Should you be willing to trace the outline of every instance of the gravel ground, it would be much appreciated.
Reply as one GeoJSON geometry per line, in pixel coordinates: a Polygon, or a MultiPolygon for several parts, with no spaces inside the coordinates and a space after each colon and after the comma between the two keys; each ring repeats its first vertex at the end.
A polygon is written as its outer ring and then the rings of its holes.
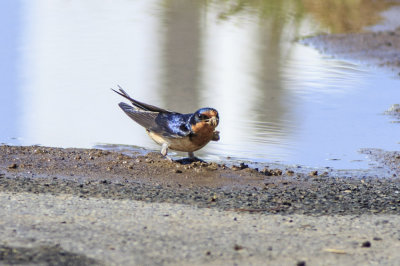
{"type": "MultiPolygon", "coordinates": [[[[139,200],[147,202],[157,202],[180,203],[209,208],[214,207],[219,209],[249,212],[320,215],[325,214],[398,214],[400,210],[400,180],[393,169],[393,178],[381,178],[363,171],[344,172],[340,174],[336,172],[300,171],[294,168],[287,167],[280,169],[253,169],[243,164],[230,167],[213,163],[198,163],[185,164],[166,160],[157,154],[151,153],[145,156],[129,157],[116,152],[96,150],[31,147],[0,146],[0,191],[63,194],[70,194],[82,197],[94,197],[98,198],[139,200]]],[[[374,152],[377,159],[381,158],[392,167],[399,164],[400,156],[396,153],[385,153],[381,156],[374,152]]]]}
{"type": "Polygon", "coordinates": [[[67,194],[53,195],[42,193],[18,193],[0,192],[0,199],[2,203],[0,228],[2,236],[0,250],[0,257],[5,264],[32,262],[40,264],[89,265],[97,264],[110,265],[233,265],[360,265],[396,265],[400,260],[400,215],[342,215],[338,216],[278,215],[248,214],[244,212],[224,211],[214,208],[199,208],[189,205],[162,203],[147,203],[142,201],[95,198],[85,198],[67,194]]]}
{"type": "Polygon", "coordinates": [[[391,178],[380,178],[377,171],[352,171],[308,170],[283,166],[279,168],[252,169],[244,164],[230,166],[208,163],[170,162],[153,153],[142,156],[131,157],[115,152],[96,150],[37,147],[0,146],[0,224],[0,264],[63,265],[152,265],[157,264],[192,265],[257,265],[267,263],[273,265],[350,265],[358,264],[394,265],[399,261],[400,231],[400,182],[397,171],[400,158],[399,153],[370,150],[363,151],[381,163],[380,172],[390,174],[391,178]]]}

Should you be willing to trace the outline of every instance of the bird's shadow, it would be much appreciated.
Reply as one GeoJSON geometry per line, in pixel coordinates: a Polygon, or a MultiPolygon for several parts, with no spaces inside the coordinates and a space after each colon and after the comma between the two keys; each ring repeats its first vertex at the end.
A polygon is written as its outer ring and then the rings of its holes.
{"type": "Polygon", "coordinates": [[[196,157],[192,158],[189,157],[185,158],[175,160],[173,161],[179,163],[183,165],[187,165],[192,163],[195,162],[199,162],[206,163],[205,161],[196,157]]]}

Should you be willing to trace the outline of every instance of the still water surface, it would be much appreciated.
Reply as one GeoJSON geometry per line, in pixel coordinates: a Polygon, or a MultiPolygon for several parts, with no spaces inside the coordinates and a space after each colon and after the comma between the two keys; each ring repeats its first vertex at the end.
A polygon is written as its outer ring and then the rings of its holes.
{"type": "MultiPolygon", "coordinates": [[[[156,0],[136,1],[19,0],[5,0],[0,5],[0,32],[5,41],[1,42],[0,81],[1,96],[0,105],[0,142],[19,145],[40,145],[64,147],[106,147],[110,144],[130,145],[158,149],[142,128],[130,120],[116,105],[123,99],[109,90],[119,84],[138,100],[179,112],[188,113],[205,106],[215,107],[220,113],[221,140],[210,144],[195,155],[205,159],[224,160],[228,158],[261,162],[278,162],[319,167],[328,166],[340,168],[366,168],[370,162],[357,151],[361,148],[399,149],[399,126],[382,113],[400,99],[400,81],[382,71],[330,58],[296,42],[298,38],[322,33],[337,32],[339,22],[327,22],[320,10],[318,1],[199,1],[156,0]]],[[[365,27],[376,21],[366,21],[365,27]]]]}

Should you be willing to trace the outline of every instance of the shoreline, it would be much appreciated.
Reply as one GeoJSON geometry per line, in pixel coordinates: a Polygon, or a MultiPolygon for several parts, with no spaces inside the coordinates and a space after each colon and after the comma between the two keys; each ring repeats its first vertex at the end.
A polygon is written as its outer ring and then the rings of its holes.
{"type": "Polygon", "coordinates": [[[383,178],[375,173],[370,174],[366,171],[357,176],[353,176],[351,171],[306,171],[292,167],[255,169],[244,164],[229,166],[222,164],[200,162],[170,161],[155,152],[142,156],[132,157],[115,152],[92,149],[68,149],[32,146],[0,146],[0,191],[16,193],[50,193],[55,195],[70,194],[85,198],[95,198],[137,200],[151,203],[162,202],[192,205],[202,208],[215,208],[225,211],[233,211],[269,214],[344,215],[377,214],[398,214],[400,210],[399,200],[400,180],[398,176],[400,161],[400,153],[369,150],[370,154],[393,172],[391,178],[383,178]]]}

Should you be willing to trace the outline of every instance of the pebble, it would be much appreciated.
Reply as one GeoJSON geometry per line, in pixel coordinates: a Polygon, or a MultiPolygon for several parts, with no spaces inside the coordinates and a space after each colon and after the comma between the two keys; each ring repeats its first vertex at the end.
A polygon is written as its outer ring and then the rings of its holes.
{"type": "Polygon", "coordinates": [[[311,176],[318,176],[318,171],[312,171],[308,174],[311,176]]]}
{"type": "Polygon", "coordinates": [[[7,167],[10,169],[15,169],[19,166],[15,163],[11,164],[7,167]]]}
{"type": "Polygon", "coordinates": [[[370,248],[371,246],[371,242],[370,241],[367,241],[363,242],[361,246],[365,248],[370,248]]]}
{"type": "Polygon", "coordinates": [[[236,244],[234,246],[234,250],[238,251],[244,249],[244,247],[240,245],[236,244]]]}

